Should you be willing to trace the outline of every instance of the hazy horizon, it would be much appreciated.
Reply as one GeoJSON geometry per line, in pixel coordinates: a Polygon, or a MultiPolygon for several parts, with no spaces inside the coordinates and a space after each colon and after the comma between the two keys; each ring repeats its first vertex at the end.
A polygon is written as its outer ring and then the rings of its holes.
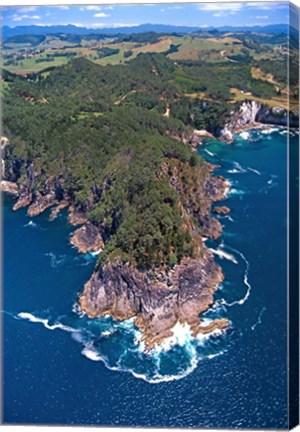
{"type": "Polygon", "coordinates": [[[183,4],[179,3],[173,4],[109,5],[71,5],[49,6],[24,6],[20,7],[8,6],[2,8],[2,24],[11,27],[36,25],[40,26],[71,25],[93,29],[131,27],[147,24],[199,27],[205,28],[210,27],[237,26],[262,26],[280,24],[288,24],[289,16],[289,2],[248,3],[201,3],[183,4]]]}

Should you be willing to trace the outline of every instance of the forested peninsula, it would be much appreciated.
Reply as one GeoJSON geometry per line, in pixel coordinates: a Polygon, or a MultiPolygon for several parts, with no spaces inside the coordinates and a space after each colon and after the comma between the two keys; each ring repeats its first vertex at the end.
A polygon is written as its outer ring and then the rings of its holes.
{"type": "MultiPolygon", "coordinates": [[[[72,59],[65,65],[46,73],[33,73],[26,76],[17,75],[4,70],[3,77],[5,84],[3,102],[4,134],[6,138],[2,140],[2,189],[15,195],[17,199],[13,209],[27,207],[28,215],[35,216],[51,207],[50,219],[54,219],[62,209],[68,208],[69,222],[76,227],[70,241],[82,253],[95,252],[99,254],[95,270],[83,288],[78,300],[81,310],[92,318],[109,314],[116,319],[123,320],[134,317],[136,326],[142,331],[146,346],[150,348],[172,334],[171,329],[178,321],[189,324],[194,335],[224,328],[229,324],[225,319],[215,320],[208,327],[201,324],[201,315],[213,302],[214,291],[224,277],[210,250],[205,245],[204,238],[218,238],[222,230],[221,223],[211,215],[211,204],[225,199],[228,185],[225,179],[213,174],[214,167],[202,159],[193,149],[202,140],[203,132],[222,136],[222,131],[235,130],[230,122],[232,111],[228,89],[236,82],[262,94],[273,89],[267,81],[252,80],[249,66],[239,65],[224,69],[218,79],[212,73],[213,67],[187,63],[177,64],[162,54],[141,54],[126,64],[101,66],[83,58],[72,59]],[[212,104],[186,96],[187,88],[191,89],[200,73],[202,83],[220,102],[212,104]]],[[[251,125],[253,109],[257,113],[261,107],[249,102],[239,105],[241,116],[251,125]]],[[[234,123],[239,125],[239,113],[234,123]]]]}

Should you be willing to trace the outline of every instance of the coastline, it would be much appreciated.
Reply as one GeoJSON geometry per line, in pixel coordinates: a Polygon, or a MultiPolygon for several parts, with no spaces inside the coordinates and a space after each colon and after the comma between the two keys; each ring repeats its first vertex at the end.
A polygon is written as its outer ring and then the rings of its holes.
{"type": "MultiPolygon", "coordinates": [[[[193,337],[198,335],[226,329],[230,324],[226,319],[216,320],[204,329],[201,322],[201,316],[214,302],[214,294],[224,277],[222,270],[215,262],[213,252],[206,247],[204,239],[210,238],[217,239],[221,234],[222,228],[218,219],[212,217],[212,213],[219,214],[230,209],[225,206],[217,207],[217,211],[211,208],[212,203],[227,200],[231,186],[228,180],[212,173],[219,167],[206,161],[209,176],[206,214],[201,222],[203,231],[199,243],[202,255],[201,259],[185,258],[172,269],[153,269],[149,272],[143,273],[129,264],[125,264],[120,261],[110,262],[99,269],[98,264],[91,277],[84,286],[78,300],[80,309],[91,319],[109,314],[113,318],[119,321],[133,318],[136,326],[143,334],[142,340],[147,350],[150,350],[172,336],[172,328],[178,323],[182,325],[189,324],[193,337]],[[193,292],[181,288],[180,279],[187,280],[193,292]],[[205,281],[201,280],[201,272],[205,274],[205,281]],[[189,281],[191,274],[195,276],[195,280],[189,281]],[[188,307],[180,307],[187,301],[188,307]],[[201,295],[197,299],[197,292],[201,295]]],[[[2,181],[1,185],[5,191],[18,197],[14,210],[27,206],[29,216],[35,216],[52,206],[49,221],[53,221],[61,209],[68,207],[68,220],[70,224],[78,227],[70,237],[70,244],[77,248],[79,253],[91,253],[97,256],[105,246],[97,227],[88,221],[84,212],[75,208],[70,199],[54,199],[51,191],[44,195],[39,194],[37,202],[33,202],[29,186],[24,184],[19,187],[13,182],[2,181]]],[[[254,122],[234,129],[234,134],[238,134],[248,130],[272,130],[275,126],[254,122]]],[[[50,177],[46,183],[52,185],[55,181],[50,177]]],[[[229,142],[223,139],[216,138],[221,142],[229,142]]],[[[214,138],[209,134],[210,139],[214,138]]]]}
{"type": "MultiPolygon", "coordinates": [[[[177,322],[182,324],[186,323],[190,325],[193,336],[200,334],[206,334],[217,329],[222,330],[228,327],[228,323],[225,319],[213,321],[210,326],[203,327],[199,316],[207,310],[214,302],[213,296],[224,277],[220,266],[215,263],[213,255],[197,236],[198,248],[202,256],[198,258],[185,258],[172,269],[152,269],[144,274],[131,266],[120,262],[112,263],[101,269],[101,278],[97,266],[89,281],[85,285],[79,299],[80,308],[88,317],[93,318],[109,314],[116,320],[124,320],[134,317],[136,326],[142,331],[145,344],[148,350],[159,344],[167,338],[172,336],[172,329],[177,322]],[[126,290],[122,289],[124,279],[129,281],[126,290]],[[97,305],[94,301],[97,292],[98,298],[97,305]],[[102,283],[103,274],[106,282],[102,283]],[[111,289],[113,284],[115,288],[111,289]]],[[[26,182],[18,187],[16,183],[3,180],[1,184],[3,192],[12,193],[17,199],[13,207],[15,211],[23,207],[27,207],[28,216],[37,216],[51,207],[49,222],[53,220],[61,210],[68,207],[68,220],[70,224],[79,226],[70,237],[70,244],[76,247],[79,253],[87,253],[98,254],[104,248],[104,242],[96,226],[87,221],[85,214],[75,208],[71,201],[65,198],[58,200],[53,193],[54,179],[49,178],[46,183],[48,188],[45,194],[37,193],[37,201],[32,201],[32,195],[30,187],[26,182]]],[[[223,230],[218,220],[212,217],[211,203],[226,200],[230,186],[229,182],[220,176],[211,176],[212,171],[216,168],[207,163],[209,168],[206,180],[206,209],[202,220],[204,237],[218,238],[223,230]]]]}
{"type": "MultiPolygon", "coordinates": [[[[108,314],[117,320],[126,320],[134,317],[134,323],[143,333],[142,340],[145,344],[146,350],[150,350],[172,336],[172,329],[177,323],[190,326],[193,337],[203,334],[207,334],[218,330],[223,331],[230,325],[227,319],[214,320],[210,325],[203,327],[200,316],[210,308],[214,302],[214,295],[224,277],[221,267],[215,262],[213,254],[205,245],[201,237],[201,248],[203,256],[197,259],[185,258],[171,270],[167,272],[163,269],[142,273],[129,264],[124,264],[119,260],[109,263],[101,268],[100,272],[96,271],[85,285],[83,292],[79,298],[80,309],[90,318],[104,316],[108,314]]],[[[231,183],[217,175],[215,178],[221,186],[213,202],[226,201],[231,183]]],[[[218,235],[212,235],[208,233],[205,237],[217,238],[222,233],[218,219],[212,218],[218,227],[218,235]]]]}

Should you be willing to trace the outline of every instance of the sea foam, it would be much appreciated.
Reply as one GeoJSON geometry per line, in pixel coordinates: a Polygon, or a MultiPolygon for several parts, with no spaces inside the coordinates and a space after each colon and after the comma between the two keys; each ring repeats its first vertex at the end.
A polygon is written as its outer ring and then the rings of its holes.
{"type": "Polygon", "coordinates": [[[33,323],[39,323],[43,325],[46,328],[50,330],[54,330],[59,329],[69,332],[74,332],[81,331],[68,326],[61,323],[57,323],[50,325],[48,319],[41,318],[27,312],[21,312],[17,314],[17,317],[21,319],[27,320],[33,323]]]}
{"type": "Polygon", "coordinates": [[[234,264],[238,264],[238,262],[233,255],[226,252],[222,249],[220,248],[216,249],[210,248],[210,251],[214,254],[218,256],[222,259],[226,259],[234,263],[234,264]]]}
{"type": "Polygon", "coordinates": [[[226,246],[227,248],[233,252],[238,254],[242,259],[245,263],[246,267],[244,274],[243,281],[247,289],[245,294],[241,299],[230,302],[230,303],[225,300],[221,300],[222,304],[223,304],[229,307],[236,305],[243,305],[248,299],[250,295],[251,291],[251,285],[249,282],[248,275],[250,267],[250,265],[244,254],[236,249],[226,246]]]}

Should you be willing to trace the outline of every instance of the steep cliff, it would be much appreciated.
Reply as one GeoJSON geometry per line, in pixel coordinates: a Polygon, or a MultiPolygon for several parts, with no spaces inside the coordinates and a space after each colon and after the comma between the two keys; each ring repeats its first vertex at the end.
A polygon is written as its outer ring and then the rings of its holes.
{"type": "Polygon", "coordinates": [[[232,141],[234,133],[242,130],[246,128],[249,128],[264,124],[295,127],[299,127],[299,112],[295,110],[288,112],[286,109],[278,107],[270,107],[254,101],[244,101],[238,111],[232,112],[230,117],[223,128],[220,133],[220,138],[228,141],[232,141]]]}
{"type": "MultiPolygon", "coordinates": [[[[147,347],[151,348],[165,338],[172,335],[171,329],[177,321],[189,323],[195,335],[201,332],[201,322],[198,317],[213,303],[213,295],[217,286],[223,279],[221,268],[215,263],[210,252],[206,251],[202,257],[197,259],[185,258],[172,270],[163,269],[154,271],[141,272],[129,264],[125,264],[118,260],[108,263],[99,270],[95,272],[85,286],[84,291],[80,298],[80,306],[91,318],[108,314],[119,320],[135,317],[135,325],[141,329],[147,347]]],[[[222,329],[227,325],[226,320],[219,321],[213,324],[222,329]]]]}

